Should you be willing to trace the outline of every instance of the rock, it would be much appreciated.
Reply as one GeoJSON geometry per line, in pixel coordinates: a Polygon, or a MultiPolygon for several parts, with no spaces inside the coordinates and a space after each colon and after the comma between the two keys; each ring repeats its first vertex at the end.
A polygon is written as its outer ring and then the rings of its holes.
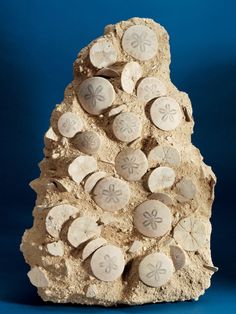
{"type": "Polygon", "coordinates": [[[190,142],[194,124],[191,104],[187,94],[178,90],[170,80],[169,71],[170,60],[169,37],[164,28],[150,19],[134,18],[106,27],[104,35],[93,41],[81,51],[74,63],[74,78],[65,91],[63,101],[53,110],[48,129],[45,135],[45,157],[40,164],[41,176],[32,182],[31,186],[37,194],[36,206],[33,212],[34,222],[32,228],[25,231],[20,248],[31,269],[28,274],[29,279],[38,289],[39,295],[46,301],[111,306],[122,304],[134,305],[148,303],[197,300],[210,285],[211,277],[217,269],[211,261],[210,241],[211,227],[210,220],[216,178],[211,168],[205,164],[199,150],[190,142]]]}

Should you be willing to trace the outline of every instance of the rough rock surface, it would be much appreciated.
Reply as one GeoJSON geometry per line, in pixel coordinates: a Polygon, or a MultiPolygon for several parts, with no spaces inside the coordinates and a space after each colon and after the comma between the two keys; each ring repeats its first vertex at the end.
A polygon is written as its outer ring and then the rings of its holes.
{"type": "Polygon", "coordinates": [[[106,27],[103,36],[82,49],[74,64],[74,80],[66,87],[64,101],[56,106],[51,116],[50,126],[45,135],[44,159],[40,163],[41,176],[30,184],[37,194],[36,204],[33,211],[34,221],[32,228],[24,232],[21,247],[25,260],[31,267],[28,276],[32,284],[38,287],[38,293],[44,300],[62,303],[98,304],[108,306],[119,304],[131,305],[156,302],[198,299],[210,285],[211,275],[218,269],[212,265],[210,246],[211,225],[210,220],[216,178],[210,167],[205,164],[199,150],[190,142],[194,124],[191,104],[187,94],[178,90],[171,82],[169,69],[170,61],[169,38],[165,29],[150,19],[134,18],[106,27]],[[100,78],[90,81],[84,81],[91,77],[100,78]],[[118,116],[124,112],[135,114],[118,116]],[[116,165],[116,156],[122,151],[120,156],[116,165]],[[62,117],[67,112],[74,113],[62,117]]]}

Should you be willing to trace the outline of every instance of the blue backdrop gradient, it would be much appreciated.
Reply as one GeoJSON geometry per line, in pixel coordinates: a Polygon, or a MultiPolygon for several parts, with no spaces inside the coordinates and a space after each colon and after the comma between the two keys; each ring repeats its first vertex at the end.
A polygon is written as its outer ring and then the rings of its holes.
{"type": "Polygon", "coordinates": [[[201,151],[207,164],[212,166],[218,177],[218,181],[212,219],[213,228],[212,239],[212,252],[214,264],[221,269],[213,277],[212,286],[198,302],[190,302],[109,309],[105,311],[128,313],[145,311],[150,312],[181,313],[236,313],[236,270],[235,229],[236,213],[235,202],[236,146],[235,142],[236,88],[236,21],[235,16],[236,2],[228,0],[223,1],[201,0],[186,1],[156,0],[102,0],[98,1],[60,0],[0,0],[0,62],[1,66],[0,80],[1,144],[1,152],[0,156],[1,172],[0,233],[1,239],[0,262],[0,314],[11,313],[77,313],[104,312],[104,308],[98,308],[44,304],[36,294],[36,289],[30,285],[26,273],[29,269],[18,249],[23,231],[32,225],[31,213],[35,199],[35,193],[28,188],[28,183],[39,175],[37,164],[43,157],[43,134],[48,129],[50,114],[55,105],[62,100],[65,87],[72,80],[72,65],[80,49],[102,33],[105,25],[136,16],[153,18],[169,31],[172,57],[171,76],[174,83],[179,89],[188,93],[192,101],[195,121],[193,142],[201,151]]]}

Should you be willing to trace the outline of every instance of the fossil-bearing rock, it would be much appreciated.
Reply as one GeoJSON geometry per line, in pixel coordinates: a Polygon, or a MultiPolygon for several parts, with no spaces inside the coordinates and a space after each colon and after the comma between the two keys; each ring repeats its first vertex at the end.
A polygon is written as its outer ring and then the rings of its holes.
{"type": "Polygon", "coordinates": [[[155,302],[198,299],[210,285],[210,279],[216,269],[212,264],[210,248],[211,225],[210,220],[216,178],[210,167],[205,164],[199,150],[190,142],[194,124],[191,104],[187,94],[178,90],[171,81],[169,68],[170,62],[169,38],[165,29],[150,19],[134,18],[106,27],[103,35],[81,50],[74,64],[74,80],[66,87],[64,100],[52,112],[49,128],[45,135],[44,159],[40,163],[41,176],[30,184],[38,195],[33,213],[34,219],[33,227],[24,233],[21,246],[24,257],[31,269],[28,274],[31,283],[36,286],[43,300],[62,303],[97,304],[108,306],[119,304],[131,305],[155,302]]]}

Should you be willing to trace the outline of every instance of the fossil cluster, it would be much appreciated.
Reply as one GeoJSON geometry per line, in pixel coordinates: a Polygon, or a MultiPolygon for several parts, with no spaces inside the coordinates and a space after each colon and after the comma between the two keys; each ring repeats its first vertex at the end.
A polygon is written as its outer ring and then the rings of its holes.
{"type": "Polygon", "coordinates": [[[30,269],[27,276],[44,300],[63,303],[98,304],[108,306],[118,304],[140,304],[154,302],[198,299],[210,285],[211,276],[218,269],[212,265],[210,249],[211,224],[210,219],[216,178],[210,167],[205,164],[199,151],[191,142],[193,127],[192,107],[187,94],[178,90],[171,81],[169,69],[170,59],[168,34],[162,26],[149,19],[135,18],[105,27],[104,35],[92,42],[80,52],[74,64],[74,80],[66,87],[64,101],[56,106],[51,116],[50,126],[45,135],[44,159],[40,163],[41,177],[29,183],[38,195],[33,213],[34,221],[32,228],[25,231],[22,239],[21,250],[30,269]]]}

